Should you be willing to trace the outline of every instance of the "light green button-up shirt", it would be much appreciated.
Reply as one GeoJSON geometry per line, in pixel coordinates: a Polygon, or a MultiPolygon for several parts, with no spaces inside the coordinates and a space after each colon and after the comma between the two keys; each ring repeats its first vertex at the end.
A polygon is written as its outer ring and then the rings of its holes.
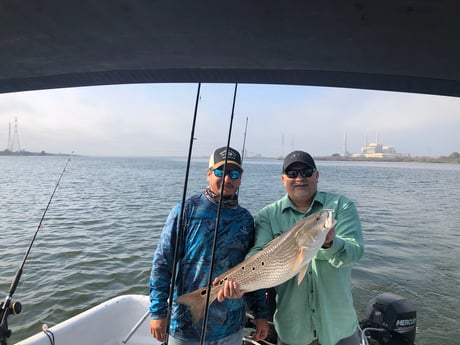
{"type": "Polygon", "coordinates": [[[341,339],[349,337],[356,331],[358,324],[356,312],[353,305],[351,273],[352,267],[363,255],[364,247],[360,220],[354,203],[346,197],[331,193],[317,192],[309,210],[305,213],[298,211],[287,195],[275,202],[264,207],[255,217],[256,230],[254,246],[249,253],[248,257],[264,247],[264,245],[291,227],[295,222],[304,217],[323,209],[334,209],[333,217],[337,220],[334,242],[330,248],[320,250],[310,264],[306,275],[299,286],[297,282],[297,276],[276,287],[277,296],[276,300],[277,306],[274,316],[274,324],[279,337],[284,342],[291,345],[303,345],[310,344],[317,337],[322,345],[334,345],[341,339]]]}

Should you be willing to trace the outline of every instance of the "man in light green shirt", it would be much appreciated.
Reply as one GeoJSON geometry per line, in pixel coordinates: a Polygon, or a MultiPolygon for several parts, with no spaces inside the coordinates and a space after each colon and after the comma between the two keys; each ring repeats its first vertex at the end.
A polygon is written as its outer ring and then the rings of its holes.
{"type": "Polygon", "coordinates": [[[322,247],[310,264],[306,275],[300,285],[297,284],[297,276],[276,287],[276,309],[274,315],[274,323],[278,336],[278,344],[297,345],[319,344],[324,345],[359,345],[359,337],[357,332],[358,320],[353,304],[351,289],[352,287],[351,274],[352,266],[363,256],[364,248],[360,221],[354,202],[341,195],[317,191],[319,173],[313,159],[307,152],[295,151],[287,155],[284,161],[281,179],[287,191],[287,195],[275,202],[264,207],[255,217],[256,231],[254,248],[247,254],[249,256],[262,249],[264,245],[288,229],[298,220],[322,209],[332,209],[338,224],[330,231],[322,247]]]}

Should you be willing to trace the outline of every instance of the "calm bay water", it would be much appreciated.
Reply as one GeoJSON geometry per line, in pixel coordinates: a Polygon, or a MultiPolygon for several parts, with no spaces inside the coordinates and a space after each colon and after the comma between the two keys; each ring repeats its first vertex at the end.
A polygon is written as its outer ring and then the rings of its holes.
{"type": "MultiPolygon", "coordinates": [[[[11,344],[40,331],[43,323],[53,325],[114,296],[131,293],[147,294],[151,258],[164,221],[171,207],[182,198],[186,164],[185,159],[147,158],[101,158],[73,157],[56,192],[25,266],[23,275],[13,298],[23,304],[21,315],[9,317],[9,325],[13,332],[11,344]]],[[[460,165],[405,163],[319,162],[320,190],[345,194],[356,202],[361,217],[366,245],[365,257],[355,266],[353,274],[355,304],[360,318],[364,317],[368,300],[383,292],[392,292],[410,299],[417,308],[417,345],[458,344],[460,307],[459,297],[460,271],[458,263],[460,256],[459,222],[460,218],[460,165]]],[[[0,299],[3,300],[36,230],[54,187],[67,161],[66,157],[0,157],[0,299]]],[[[281,160],[245,160],[245,172],[240,194],[240,203],[254,213],[266,204],[282,196],[285,192],[280,181],[281,160]]],[[[201,191],[205,186],[206,159],[195,159],[191,165],[188,195],[201,191]]]]}

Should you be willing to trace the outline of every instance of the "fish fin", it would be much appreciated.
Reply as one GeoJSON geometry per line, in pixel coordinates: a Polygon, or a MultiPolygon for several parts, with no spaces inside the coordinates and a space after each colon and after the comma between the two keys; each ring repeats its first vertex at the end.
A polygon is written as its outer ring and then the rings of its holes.
{"type": "Polygon", "coordinates": [[[303,260],[303,251],[299,249],[296,256],[291,270],[293,271],[291,272],[299,272],[299,269],[300,271],[303,260]]]}
{"type": "Polygon", "coordinates": [[[305,276],[309,265],[308,266],[308,262],[299,272],[298,274],[297,281],[298,285],[300,285],[302,281],[305,276]]]}
{"type": "Polygon", "coordinates": [[[309,265],[309,261],[306,263],[303,262],[304,259],[303,250],[298,250],[298,252],[295,259],[292,267],[292,271],[294,272],[298,272],[298,278],[297,280],[299,286],[305,276],[306,273],[309,265]]]}
{"type": "MultiPolygon", "coordinates": [[[[189,309],[192,315],[192,323],[195,324],[202,318],[205,310],[206,304],[206,300],[207,288],[201,288],[194,291],[180,296],[174,302],[186,305],[189,309]]],[[[215,296],[213,297],[211,293],[210,305],[215,299],[215,296]]]]}

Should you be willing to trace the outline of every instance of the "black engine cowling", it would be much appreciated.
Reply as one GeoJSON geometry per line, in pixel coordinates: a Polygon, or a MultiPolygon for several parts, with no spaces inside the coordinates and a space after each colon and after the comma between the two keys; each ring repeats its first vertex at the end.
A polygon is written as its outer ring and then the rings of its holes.
{"type": "Polygon", "coordinates": [[[408,300],[401,296],[390,293],[384,293],[370,300],[367,307],[366,318],[360,322],[360,326],[368,338],[369,344],[376,345],[411,345],[415,343],[416,327],[416,311],[414,305],[408,300]]]}

